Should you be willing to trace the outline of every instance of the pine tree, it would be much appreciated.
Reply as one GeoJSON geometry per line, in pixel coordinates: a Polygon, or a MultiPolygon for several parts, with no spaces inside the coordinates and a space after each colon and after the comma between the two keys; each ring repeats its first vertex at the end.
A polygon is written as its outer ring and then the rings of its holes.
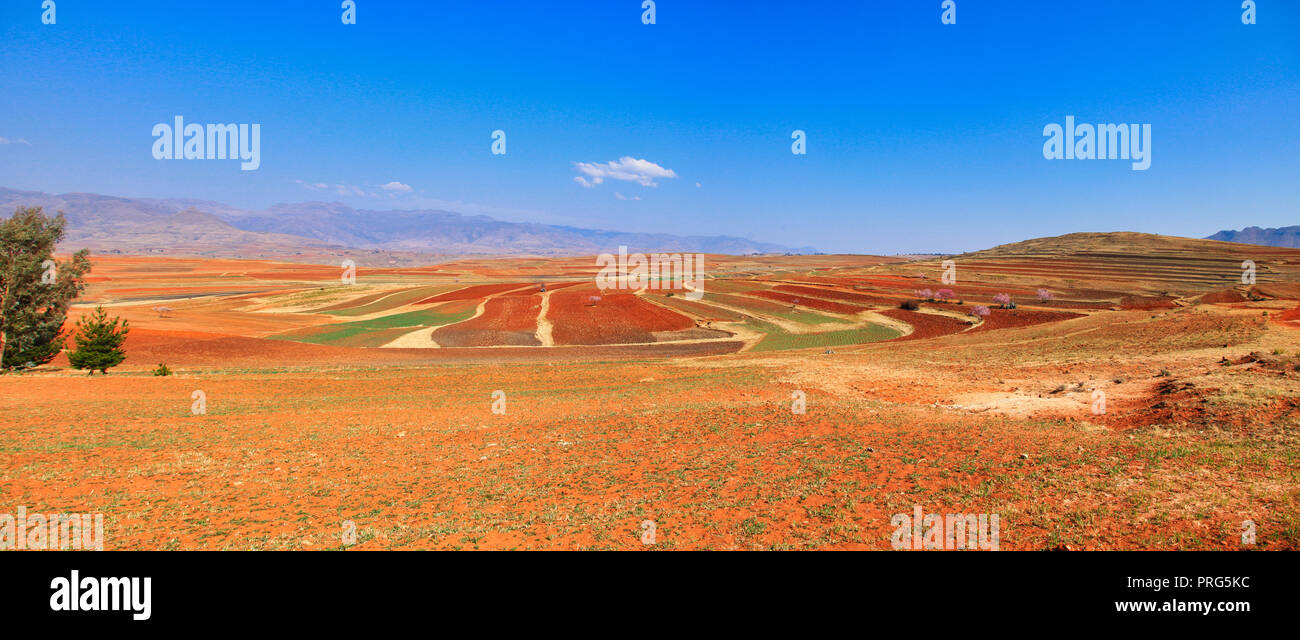
{"type": "Polygon", "coordinates": [[[108,368],[115,366],[124,360],[126,356],[121,347],[129,330],[128,322],[117,317],[110,320],[102,307],[97,307],[92,315],[82,317],[77,324],[77,333],[74,337],[77,346],[75,351],[69,354],[69,360],[75,369],[88,369],[91,376],[96,369],[106,374],[108,368]]]}

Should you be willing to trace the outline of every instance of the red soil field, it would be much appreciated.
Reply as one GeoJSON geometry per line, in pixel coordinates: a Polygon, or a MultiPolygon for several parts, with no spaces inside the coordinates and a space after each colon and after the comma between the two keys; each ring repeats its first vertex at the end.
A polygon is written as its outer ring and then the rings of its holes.
{"type": "MultiPolygon", "coordinates": [[[[151,294],[174,295],[179,292],[176,286],[168,287],[140,287],[104,289],[105,293],[110,293],[114,295],[127,295],[138,296],[142,294],[151,294]]],[[[250,288],[246,285],[214,286],[186,286],[183,291],[187,294],[198,295],[205,295],[220,294],[235,291],[243,291],[250,288]]]]}
{"type": "Polygon", "coordinates": [[[900,299],[873,295],[840,291],[815,287],[795,285],[777,285],[773,290],[800,296],[811,296],[845,301],[870,305],[876,304],[896,305],[900,299]]]}
{"type": "Polygon", "coordinates": [[[958,333],[972,326],[968,323],[953,317],[911,311],[900,309],[890,309],[879,313],[883,315],[903,321],[912,326],[915,330],[911,334],[895,339],[895,341],[901,341],[931,338],[958,333]]]}
{"type": "MultiPolygon", "coordinates": [[[[1261,295],[1283,298],[1248,310],[1210,303],[1170,313],[1107,311],[1081,317],[1016,295],[1020,310],[997,310],[975,331],[958,318],[899,310],[895,299],[880,313],[915,327],[907,337],[814,355],[808,351],[741,353],[742,341],[539,347],[396,349],[314,345],[254,337],[339,320],[298,311],[295,297],[268,305],[230,302],[247,296],[179,302],[169,319],[148,310],[157,303],[110,307],[110,313],[131,318],[126,361],[105,376],[67,370],[66,356],[36,370],[0,375],[0,461],[10,502],[38,511],[104,512],[107,549],[340,549],[340,521],[356,520],[360,548],[569,549],[888,549],[892,515],[922,504],[928,512],[1003,512],[1003,549],[1241,549],[1239,524],[1247,517],[1261,523],[1259,549],[1300,549],[1292,457],[1299,420],[1300,253],[1290,249],[1284,283],[1260,285],[1261,295]],[[509,414],[492,414],[488,402],[496,388],[510,394],[509,414]],[[806,391],[811,411],[796,416],[789,409],[792,389],[806,391]],[[648,518],[659,528],[656,547],[643,545],[639,525],[648,518]],[[1107,414],[1089,411],[1094,389],[1106,389],[1107,414]],[[207,415],[189,413],[196,388],[207,393],[207,415]],[[160,361],[176,370],[175,377],[147,374],[160,361]]],[[[618,291],[588,308],[591,279],[578,286],[547,285],[556,339],[651,341],[657,330],[690,328],[691,323],[658,303],[705,317],[720,288],[709,286],[702,302],[618,291]]],[[[95,268],[116,287],[225,285],[251,267],[285,279],[284,284],[254,283],[249,288],[302,289],[290,266],[246,261],[119,260],[95,268]]],[[[424,310],[433,314],[484,305],[485,315],[465,324],[529,330],[537,288],[521,283],[513,293],[484,294],[424,310]]],[[[762,257],[755,288],[826,276],[832,259],[855,269],[866,257],[762,257]]],[[[1112,293],[1043,285],[1071,301],[1167,291],[1186,302],[1228,286],[1226,280],[1192,288],[1175,279],[1130,281],[1112,293]]],[[[510,262],[465,259],[465,279],[482,283],[488,270],[518,284],[568,263],[530,260],[514,271],[510,262]]],[[[889,287],[881,293],[939,287],[936,281],[845,276],[826,279],[845,293],[853,281],[889,287]]],[[[960,296],[977,287],[978,268],[962,266],[960,296]]],[[[789,304],[723,293],[725,299],[788,310],[789,304]]],[[[1011,282],[1024,289],[1039,286],[1038,273],[1011,282]]],[[[469,286],[413,277],[411,285],[469,286]]],[[[966,306],[927,304],[925,310],[969,311],[966,306]]],[[[1010,264],[1040,265],[1036,252],[1010,264]]]]}
{"type": "Polygon", "coordinates": [[[1068,300],[1055,299],[1047,302],[1042,302],[1035,298],[1027,300],[1026,304],[1031,304],[1037,307],[1095,310],[1108,309],[1114,306],[1113,302],[1100,301],[1068,300]]]}
{"type": "Polygon", "coordinates": [[[863,277],[857,276],[831,277],[814,276],[804,277],[798,279],[816,283],[822,283],[835,286],[866,286],[890,289],[909,290],[915,288],[926,288],[932,281],[919,278],[912,278],[901,276],[885,276],[863,277]]]}
{"type": "Polygon", "coordinates": [[[1125,310],[1166,309],[1175,308],[1174,298],[1163,296],[1126,296],[1120,302],[1120,307],[1125,310]]]}
{"type": "Polygon", "coordinates": [[[862,307],[804,296],[799,296],[773,291],[754,291],[746,294],[752,296],[764,298],[797,305],[802,307],[835,313],[851,315],[859,313],[867,309],[862,307]]]}
{"type": "Polygon", "coordinates": [[[653,332],[684,330],[695,326],[691,319],[627,293],[601,294],[592,285],[567,289],[550,295],[548,319],[553,325],[552,335],[556,345],[585,345],[654,342],[653,332]],[[602,300],[589,307],[590,296],[599,296],[602,300]]]}
{"type": "Polygon", "coordinates": [[[1199,297],[1199,302],[1215,304],[1224,304],[1239,303],[1247,300],[1246,296],[1240,291],[1233,289],[1210,292],[1199,297]]]}
{"type": "Polygon", "coordinates": [[[535,335],[537,328],[537,317],[540,310],[541,297],[537,295],[512,295],[488,299],[483,315],[439,328],[432,333],[433,341],[444,347],[477,347],[503,345],[520,346],[536,346],[540,344],[535,335]]]}
{"type": "Polygon", "coordinates": [[[704,289],[706,294],[710,292],[731,293],[746,292],[758,289],[765,289],[768,285],[759,281],[747,279],[715,279],[705,281],[704,289]]]}
{"type": "Polygon", "coordinates": [[[975,332],[1008,328],[1023,327],[1076,318],[1083,317],[1083,314],[1059,311],[1046,311],[1022,309],[1009,310],[999,309],[990,309],[990,315],[978,326],[970,331],[975,332]]]}
{"type": "Polygon", "coordinates": [[[355,298],[339,303],[314,309],[315,312],[323,312],[350,309],[363,306],[394,294],[409,290],[412,288],[405,288],[407,289],[382,291],[355,298]]]}
{"type": "MultiPolygon", "coordinates": [[[[325,345],[195,332],[154,331],[132,327],[126,341],[127,359],[107,375],[111,378],[122,372],[151,370],[163,362],[180,373],[180,368],[196,368],[211,371],[275,369],[292,369],[304,367],[354,367],[361,363],[370,366],[419,366],[434,363],[461,364],[491,362],[586,361],[616,358],[664,358],[701,356],[736,352],[745,344],[740,341],[622,346],[567,346],[543,349],[532,347],[409,349],[391,348],[379,349],[325,345]]],[[[66,354],[59,354],[48,366],[69,368],[66,354]]],[[[76,372],[72,377],[81,377],[87,374],[76,372]]]]}
{"type": "MultiPolygon", "coordinates": [[[[587,284],[584,282],[557,282],[553,283],[546,283],[546,290],[549,292],[576,285],[583,284],[587,284]]],[[[524,289],[503,294],[505,296],[528,296],[536,294],[540,292],[541,285],[539,282],[536,289],[530,288],[524,289]]]]}
{"type": "MultiPolygon", "coordinates": [[[[505,284],[490,284],[470,286],[465,288],[437,295],[418,301],[413,304],[426,304],[438,302],[461,300],[477,300],[492,295],[531,286],[528,283],[509,283],[505,284]]],[[[534,291],[539,289],[541,285],[531,285],[534,291]]]]}
{"type": "Polygon", "coordinates": [[[1300,306],[1283,312],[1276,317],[1277,321],[1285,326],[1300,327],[1300,306]]]}
{"type": "Polygon", "coordinates": [[[687,300],[679,296],[670,297],[658,295],[653,295],[652,301],[698,316],[706,321],[727,322],[738,322],[746,320],[746,316],[737,312],[704,303],[705,302],[687,300]]]}
{"type": "MultiPolygon", "coordinates": [[[[309,269],[301,268],[290,273],[274,271],[245,273],[241,275],[258,280],[282,280],[290,278],[318,281],[339,280],[342,273],[342,268],[309,269]]],[[[366,274],[363,269],[358,269],[357,274],[359,278],[366,274]]]]}
{"type": "Polygon", "coordinates": [[[706,302],[714,302],[747,311],[752,311],[762,313],[774,313],[778,314],[789,309],[789,304],[781,304],[768,300],[759,299],[751,296],[734,294],[721,294],[711,291],[706,293],[703,299],[706,302]]]}

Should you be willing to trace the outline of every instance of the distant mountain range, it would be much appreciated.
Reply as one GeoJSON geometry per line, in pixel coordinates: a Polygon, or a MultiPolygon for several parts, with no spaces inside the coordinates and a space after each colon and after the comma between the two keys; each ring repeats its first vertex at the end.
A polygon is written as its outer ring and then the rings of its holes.
{"type": "Polygon", "coordinates": [[[1231,230],[1224,230],[1206,238],[1212,240],[1281,247],[1300,248],[1300,226],[1293,226],[1263,229],[1252,226],[1239,231],[1231,230]]]}
{"type": "Polygon", "coordinates": [[[441,210],[363,210],[336,203],[313,202],[275,205],[264,211],[243,210],[220,203],[200,200],[127,198],[84,193],[53,194],[0,188],[0,214],[7,218],[17,206],[41,206],[51,214],[62,210],[70,223],[62,249],[88,248],[101,252],[260,258],[310,259],[323,255],[367,254],[367,262],[407,263],[422,255],[581,255],[617,252],[619,246],[627,246],[630,251],[731,254],[774,253],[815,253],[815,248],[786,246],[727,236],[687,236],[595,230],[543,224],[506,222],[480,215],[467,215],[441,210]]]}

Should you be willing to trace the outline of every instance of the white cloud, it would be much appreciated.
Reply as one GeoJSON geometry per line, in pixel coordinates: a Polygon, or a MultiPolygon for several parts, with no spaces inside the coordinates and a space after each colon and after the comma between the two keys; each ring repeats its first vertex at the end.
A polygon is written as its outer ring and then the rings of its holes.
{"type": "Polygon", "coordinates": [[[406,193],[410,193],[414,191],[413,188],[408,185],[395,181],[390,182],[379,186],[380,189],[391,192],[406,193]]]}
{"type": "Polygon", "coordinates": [[[20,144],[30,146],[30,142],[22,138],[15,139],[11,139],[3,137],[0,137],[0,145],[15,144],[20,144]]]}
{"type": "Polygon", "coordinates": [[[629,197],[615,191],[615,197],[620,200],[630,200],[637,201],[641,200],[641,196],[633,196],[629,197]]]}
{"type": "Polygon", "coordinates": [[[365,198],[395,197],[401,194],[409,194],[414,193],[414,189],[408,185],[394,181],[372,188],[372,185],[362,186],[344,183],[309,182],[299,179],[294,182],[310,190],[331,191],[340,196],[367,197],[365,198]]]}
{"type": "Polygon", "coordinates": [[[616,161],[600,163],[575,162],[574,166],[581,175],[575,176],[574,181],[587,188],[592,188],[608,179],[632,182],[648,187],[658,186],[657,179],[678,178],[674,171],[647,160],[625,156],[616,161]]]}

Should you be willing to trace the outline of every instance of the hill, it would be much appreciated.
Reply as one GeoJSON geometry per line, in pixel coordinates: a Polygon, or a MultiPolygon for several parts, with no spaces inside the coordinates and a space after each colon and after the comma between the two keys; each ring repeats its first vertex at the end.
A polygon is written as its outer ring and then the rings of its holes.
{"type": "Polygon", "coordinates": [[[669,234],[630,233],[541,224],[500,221],[489,217],[438,210],[359,210],[340,203],[313,202],[275,205],[264,211],[243,210],[220,203],[187,199],[163,200],[119,197],[85,193],[51,194],[0,188],[0,212],[6,215],[18,206],[43,206],[48,212],[64,211],[70,224],[65,246],[118,252],[254,258],[275,257],[307,261],[327,255],[351,255],[372,264],[404,264],[420,255],[426,264],[436,255],[542,256],[589,255],[615,251],[623,245],[634,251],[727,254],[814,252],[812,247],[796,248],[727,236],[684,236],[669,234]]]}
{"type": "Polygon", "coordinates": [[[1287,227],[1262,229],[1254,226],[1245,228],[1239,231],[1233,230],[1222,230],[1207,239],[1230,242],[1294,248],[1300,247],[1300,225],[1287,227]]]}
{"type": "Polygon", "coordinates": [[[1243,263],[1248,260],[1254,263],[1257,283],[1268,291],[1300,281],[1300,249],[1262,246],[1132,232],[1108,232],[1104,233],[1078,233],[1027,240],[951,257],[958,265],[959,274],[963,264],[1007,281],[1037,286],[1051,284],[1140,291],[1152,294],[1174,293],[1186,295],[1242,286],[1243,263]]]}

